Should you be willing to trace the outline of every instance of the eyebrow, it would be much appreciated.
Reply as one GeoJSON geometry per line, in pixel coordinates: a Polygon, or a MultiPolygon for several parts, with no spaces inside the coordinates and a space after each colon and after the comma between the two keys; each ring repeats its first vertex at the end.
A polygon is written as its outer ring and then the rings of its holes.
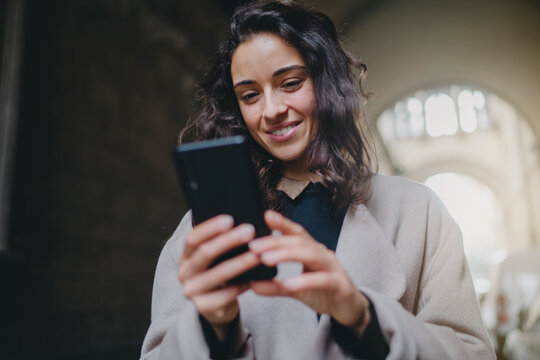
{"type": "MultiPolygon", "coordinates": [[[[275,71],[272,75],[272,77],[276,77],[280,75],[289,71],[299,69],[308,70],[306,66],[302,65],[291,65],[279,69],[275,71]]],[[[247,85],[255,83],[255,81],[253,80],[244,80],[235,84],[234,87],[235,88],[242,85],[247,85]]]]}

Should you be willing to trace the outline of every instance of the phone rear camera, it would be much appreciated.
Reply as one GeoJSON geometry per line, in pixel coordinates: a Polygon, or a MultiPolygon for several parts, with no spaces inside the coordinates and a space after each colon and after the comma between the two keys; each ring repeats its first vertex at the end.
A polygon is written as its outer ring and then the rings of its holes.
{"type": "Polygon", "coordinates": [[[188,183],[189,188],[194,191],[196,191],[198,188],[198,183],[193,180],[189,180],[188,183]]]}

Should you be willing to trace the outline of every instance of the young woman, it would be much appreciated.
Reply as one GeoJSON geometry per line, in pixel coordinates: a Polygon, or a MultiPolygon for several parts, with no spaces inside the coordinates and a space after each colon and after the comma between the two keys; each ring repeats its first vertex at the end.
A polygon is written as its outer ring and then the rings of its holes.
{"type": "Polygon", "coordinates": [[[361,129],[365,121],[361,85],[357,87],[352,68],[358,68],[360,83],[365,75],[365,67],[346,53],[340,45],[334,25],[326,15],[291,4],[267,0],[237,10],[232,19],[230,38],[219,46],[215,64],[207,74],[203,87],[206,96],[204,112],[189,127],[202,139],[242,134],[249,139],[253,159],[269,210],[265,215],[267,226],[280,234],[254,240],[254,228],[247,223],[234,227],[231,216],[221,215],[193,227],[189,212],[162,251],[156,271],[152,309],[152,322],[143,346],[142,359],[252,358],[271,359],[337,359],[346,358],[441,359],[494,358],[494,353],[482,324],[471,279],[463,253],[459,229],[437,197],[423,186],[403,179],[372,175],[365,133],[361,129]],[[227,286],[229,280],[261,263],[279,267],[278,279],[227,286]],[[228,250],[248,242],[250,251],[212,267],[212,261],[228,250]]]}

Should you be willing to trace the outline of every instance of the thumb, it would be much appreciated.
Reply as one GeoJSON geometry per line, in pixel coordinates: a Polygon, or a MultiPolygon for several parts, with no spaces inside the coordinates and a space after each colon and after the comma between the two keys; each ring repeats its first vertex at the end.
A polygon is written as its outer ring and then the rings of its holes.
{"type": "Polygon", "coordinates": [[[271,210],[267,210],[264,215],[265,222],[271,230],[276,230],[280,231],[284,235],[299,235],[306,234],[306,230],[299,224],[287,218],[281,214],[275,211],[271,210]]]}

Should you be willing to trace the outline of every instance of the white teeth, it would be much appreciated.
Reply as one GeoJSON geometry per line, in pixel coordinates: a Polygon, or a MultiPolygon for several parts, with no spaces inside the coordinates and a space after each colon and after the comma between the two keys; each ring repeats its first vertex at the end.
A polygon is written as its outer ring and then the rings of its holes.
{"type": "Polygon", "coordinates": [[[274,131],[271,134],[278,136],[281,136],[287,133],[295,127],[293,126],[287,126],[287,127],[274,131]]]}

